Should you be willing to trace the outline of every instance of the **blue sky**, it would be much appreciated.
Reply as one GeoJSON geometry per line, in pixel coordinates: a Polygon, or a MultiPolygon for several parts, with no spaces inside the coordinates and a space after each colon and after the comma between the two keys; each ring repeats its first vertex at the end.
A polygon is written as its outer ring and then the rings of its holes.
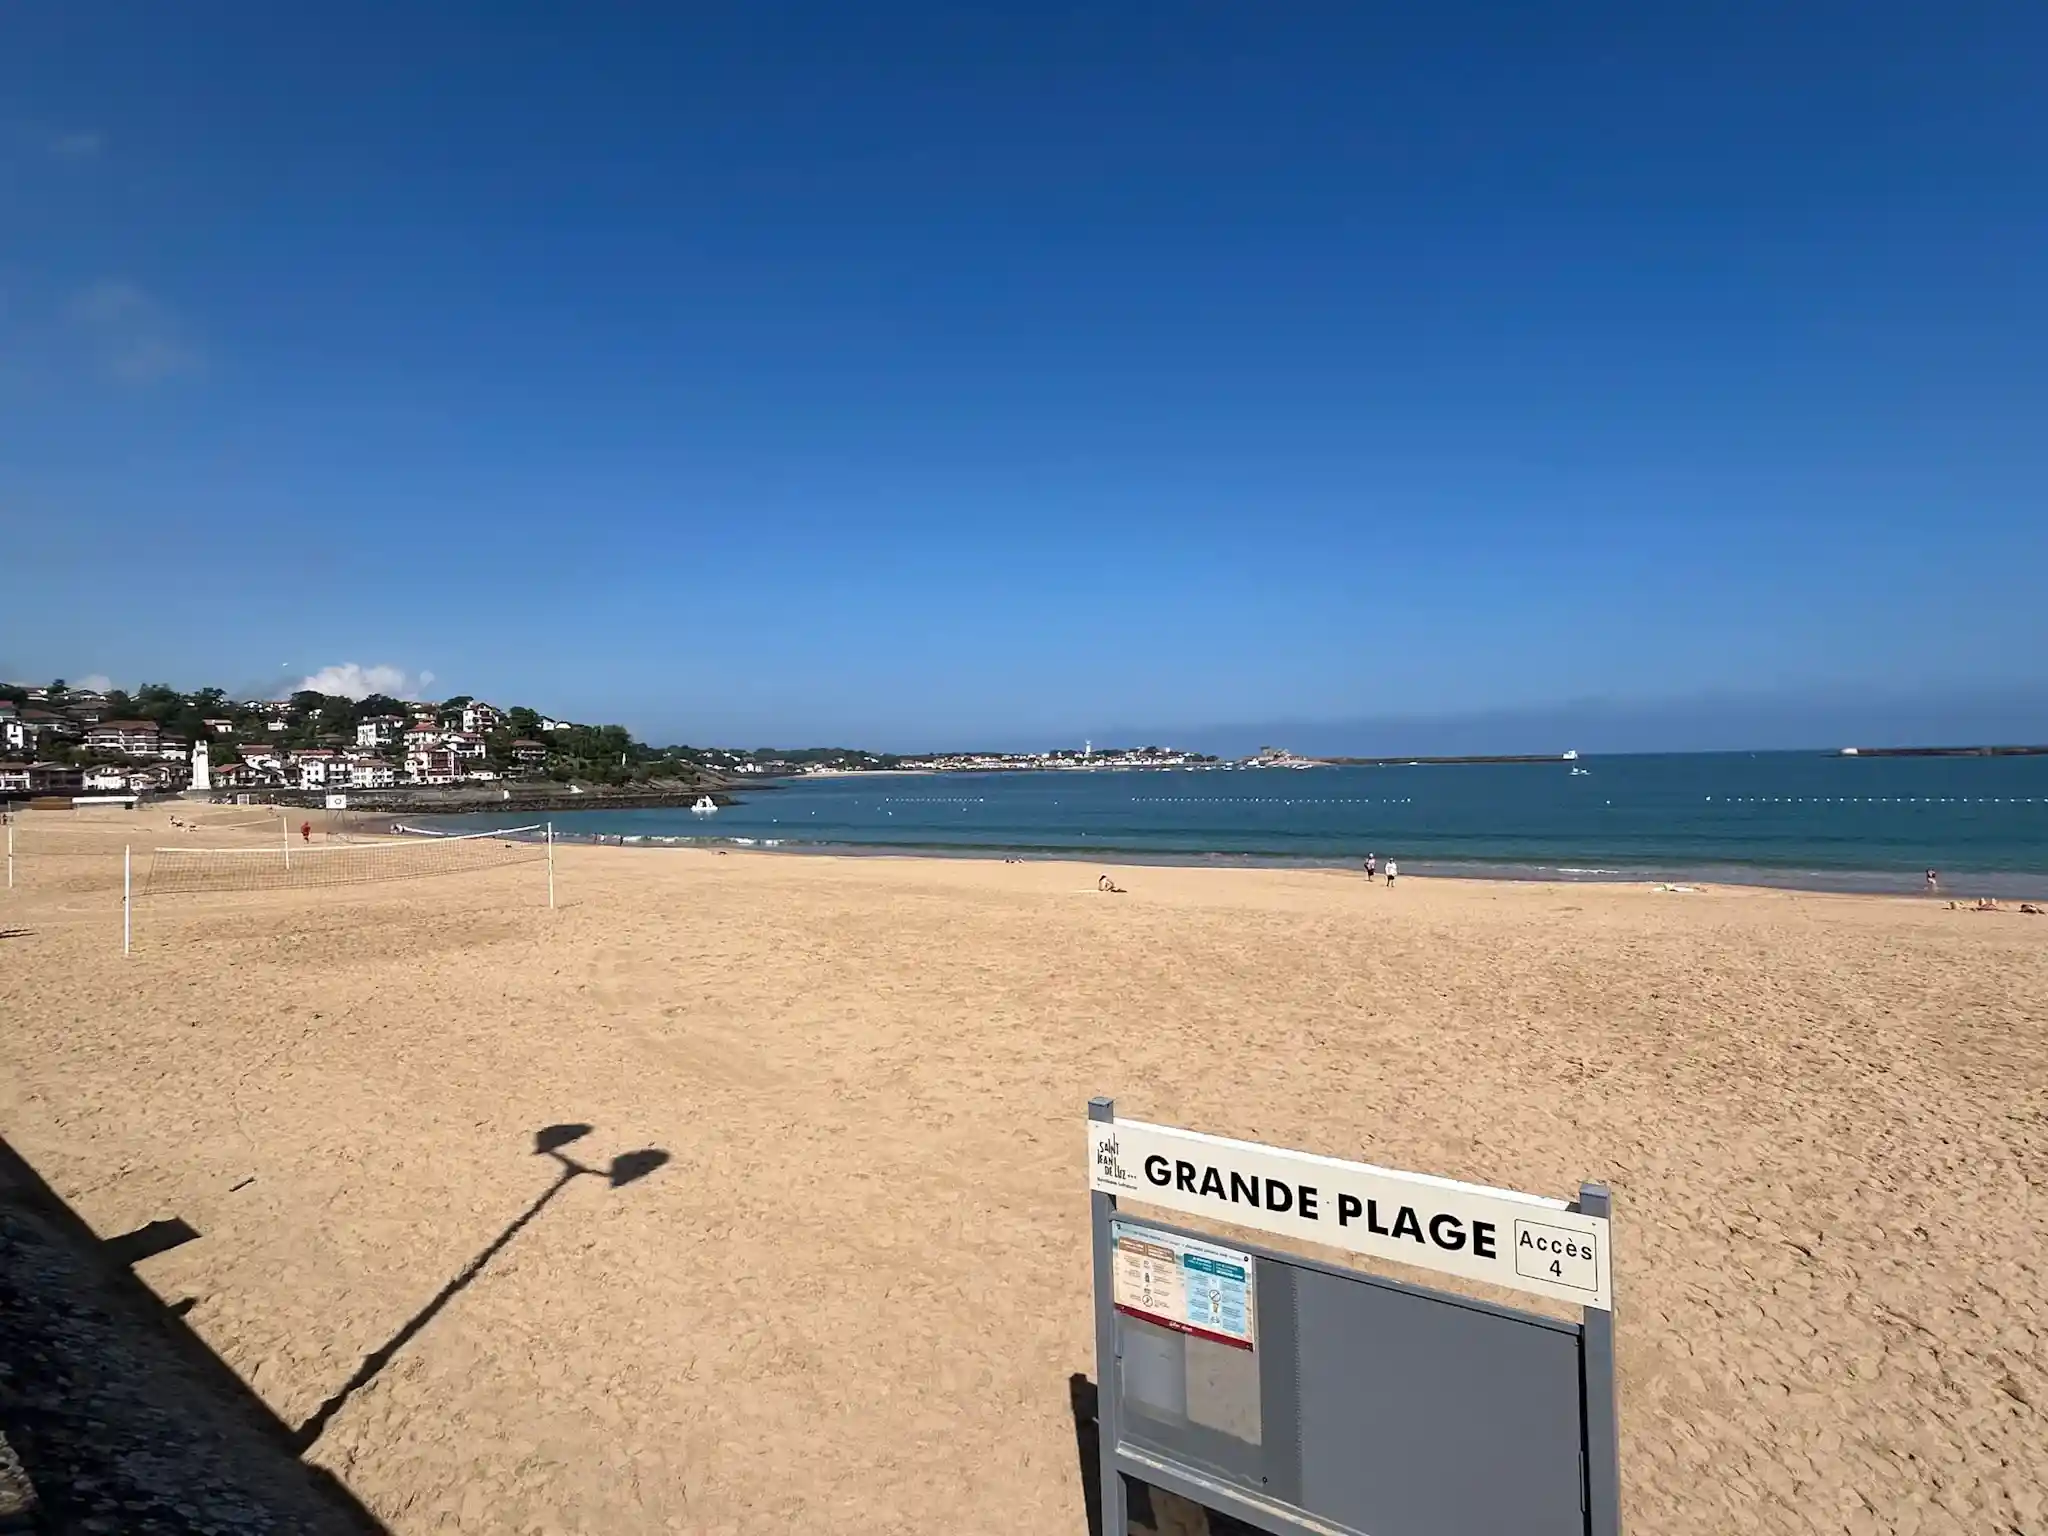
{"type": "Polygon", "coordinates": [[[0,58],[0,672],[272,689],[341,663],[433,674],[431,687],[625,722],[655,740],[952,745],[1451,716],[1538,734],[1545,709],[1636,710],[1644,747],[1746,727],[1689,699],[1870,700],[1908,738],[1958,695],[1989,699],[1993,734],[2047,737],[2048,574],[2048,111],[2036,77],[2048,21],[2040,6],[1534,7],[697,6],[97,6],[20,10],[0,58]]]}

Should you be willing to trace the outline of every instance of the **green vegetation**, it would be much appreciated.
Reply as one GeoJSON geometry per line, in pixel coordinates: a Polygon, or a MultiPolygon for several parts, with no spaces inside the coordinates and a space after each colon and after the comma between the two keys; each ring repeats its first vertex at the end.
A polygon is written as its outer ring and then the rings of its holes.
{"type": "MultiPolygon", "coordinates": [[[[105,758],[84,748],[82,738],[97,723],[140,720],[154,723],[162,733],[185,744],[205,739],[215,764],[231,763],[244,754],[301,752],[318,748],[360,750],[357,729],[364,721],[383,718],[398,720],[392,739],[374,750],[397,767],[405,758],[404,734],[418,716],[429,715],[438,730],[460,731],[464,709],[476,702],[469,694],[424,704],[377,694],[359,700],[303,689],[282,700],[233,700],[214,686],[186,693],[161,683],[144,683],[133,693],[111,688],[101,697],[83,696],[60,679],[44,687],[42,698],[31,698],[29,684],[0,684],[0,700],[65,717],[62,729],[43,732],[36,755],[52,760],[89,765],[105,758]],[[225,732],[207,722],[227,722],[225,732]]],[[[481,766],[504,776],[543,776],[554,780],[621,785],[679,775],[696,778],[705,764],[687,748],[658,750],[638,741],[621,725],[563,725],[546,732],[543,713],[522,705],[494,714],[495,727],[479,732],[486,749],[481,766]]]]}
{"type": "MultiPolygon", "coordinates": [[[[216,765],[259,752],[295,753],[319,748],[360,750],[357,729],[364,721],[386,719],[398,722],[390,739],[373,750],[399,768],[406,756],[405,731],[422,715],[441,731],[457,731],[471,707],[483,713],[484,757],[464,759],[464,768],[515,777],[615,786],[670,780],[696,781],[706,774],[771,777],[824,767],[844,771],[877,770],[979,755],[947,752],[918,758],[843,747],[772,748],[656,747],[637,741],[623,725],[563,724],[545,730],[549,716],[522,704],[499,711],[467,694],[425,703],[376,694],[359,700],[302,689],[283,700],[232,700],[219,687],[183,692],[161,683],[143,683],[133,694],[109,689],[101,700],[55,680],[40,699],[30,699],[26,684],[0,685],[0,699],[67,717],[69,732],[45,732],[36,755],[85,765],[103,760],[83,748],[81,737],[92,722],[146,719],[183,744],[206,738],[216,765]]],[[[1097,748],[1096,757],[1166,757],[1169,748],[1097,748]]],[[[1064,765],[1082,756],[1077,750],[1039,754],[1038,764],[1064,765]]],[[[1214,761],[1192,753],[1181,760],[1214,761]]]]}

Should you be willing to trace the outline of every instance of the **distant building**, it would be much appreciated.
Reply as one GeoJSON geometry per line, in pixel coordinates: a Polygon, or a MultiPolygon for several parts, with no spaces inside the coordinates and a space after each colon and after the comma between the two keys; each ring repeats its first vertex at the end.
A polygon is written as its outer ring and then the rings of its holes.
{"type": "Polygon", "coordinates": [[[517,762],[529,764],[538,764],[545,761],[548,749],[544,743],[529,739],[514,740],[511,751],[513,759],[517,762]]]}
{"type": "Polygon", "coordinates": [[[381,749],[395,744],[405,730],[407,722],[404,716],[385,715],[366,718],[357,724],[356,742],[359,747],[381,749]]]}
{"type": "Polygon", "coordinates": [[[437,724],[422,725],[417,723],[404,732],[403,740],[405,749],[408,754],[437,747],[443,744],[446,733],[439,729],[437,724]]]}
{"type": "Polygon", "coordinates": [[[488,748],[481,736],[464,732],[449,734],[444,745],[459,759],[468,760],[484,758],[488,748]]]}
{"type": "Polygon", "coordinates": [[[0,762],[0,792],[37,794],[78,792],[83,787],[84,770],[76,766],[47,762],[0,762]]]}
{"type": "Polygon", "coordinates": [[[457,760],[453,752],[442,746],[408,749],[405,762],[405,774],[408,781],[415,784],[454,784],[459,776],[457,760]]]}
{"type": "Polygon", "coordinates": [[[129,771],[127,775],[127,787],[135,793],[156,792],[173,792],[184,789],[190,782],[191,775],[189,762],[165,762],[154,766],[129,771]]]}
{"type": "Polygon", "coordinates": [[[28,789],[34,793],[53,793],[76,792],[81,790],[84,770],[78,766],[49,762],[31,764],[28,770],[28,789]]]}
{"type": "Polygon", "coordinates": [[[20,718],[33,735],[39,737],[45,734],[66,739],[75,739],[83,735],[84,727],[78,722],[61,713],[39,708],[22,708],[20,718]]]}
{"type": "Polygon", "coordinates": [[[360,789],[381,789],[393,787],[397,779],[397,772],[390,763],[376,757],[356,756],[349,760],[351,786],[360,789]]]}
{"type": "Polygon", "coordinates": [[[331,751],[322,749],[298,753],[293,760],[301,787],[312,789],[346,786],[350,781],[349,763],[331,751]]]}
{"type": "Polygon", "coordinates": [[[462,708],[460,722],[462,731],[469,734],[485,734],[503,728],[507,718],[503,712],[487,703],[475,701],[462,708]]]}
{"type": "Polygon", "coordinates": [[[203,726],[210,734],[220,737],[231,736],[234,730],[233,720],[209,718],[203,721],[203,726]]]}
{"type": "Polygon", "coordinates": [[[86,792],[126,792],[128,788],[129,769],[110,766],[88,768],[83,774],[82,787],[86,792]]]}
{"type": "Polygon", "coordinates": [[[85,734],[84,746],[94,752],[137,757],[156,756],[160,749],[161,733],[157,723],[141,720],[115,720],[101,722],[85,734]]]}

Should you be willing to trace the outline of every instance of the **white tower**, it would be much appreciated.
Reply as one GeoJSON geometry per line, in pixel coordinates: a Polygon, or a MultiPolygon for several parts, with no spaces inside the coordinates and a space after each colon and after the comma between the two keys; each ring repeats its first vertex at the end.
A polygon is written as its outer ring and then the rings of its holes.
{"type": "Polygon", "coordinates": [[[211,787],[208,745],[203,739],[194,743],[192,751],[192,767],[190,788],[194,791],[210,791],[211,787]]]}
{"type": "Polygon", "coordinates": [[[1084,740],[1084,760],[1092,757],[1092,740],[1084,740]]]}

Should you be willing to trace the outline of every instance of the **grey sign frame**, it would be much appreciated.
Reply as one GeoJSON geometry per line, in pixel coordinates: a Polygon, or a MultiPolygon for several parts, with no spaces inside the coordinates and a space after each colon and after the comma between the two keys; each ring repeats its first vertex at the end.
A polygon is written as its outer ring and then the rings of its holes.
{"type": "MultiPolygon", "coordinates": [[[[1091,1192],[1102,1536],[1126,1536],[1129,1504],[1126,1476],[1162,1488],[1277,1536],[1437,1536],[1480,1527],[1621,1536],[1613,1311],[1584,1307],[1575,1323],[1313,1260],[1235,1238],[1224,1239],[1147,1215],[1121,1214],[1114,1194],[1091,1192]],[[1256,1445],[1179,1417],[1148,1412],[1146,1378],[1174,1368],[1158,1364],[1180,1336],[1119,1312],[1114,1303],[1115,1230],[1119,1226],[1231,1247],[1254,1257],[1258,1339],[1250,1367],[1236,1369],[1225,1346],[1206,1346],[1239,1377],[1240,1414],[1258,1425],[1256,1445]],[[1344,1350],[1376,1337],[1412,1362],[1436,1349],[1474,1363],[1488,1378],[1469,1403],[1440,1389],[1434,1408],[1383,1384],[1378,1371],[1346,1369],[1344,1350]],[[1509,1519],[1476,1513],[1470,1502],[1512,1495],[1533,1501],[1509,1519]],[[1429,1478],[1464,1469],[1451,1500],[1432,1502],[1429,1478]],[[1400,1474],[1360,1491],[1375,1449],[1400,1474]],[[1360,1524],[1364,1504],[1384,1513],[1360,1524]]],[[[1611,1195],[1604,1185],[1582,1182],[1573,1210],[1611,1219],[1611,1195]]],[[[1114,1100],[1100,1096],[1089,1101],[1090,1121],[1114,1122],[1114,1100]]],[[[1182,1356],[1180,1391],[1190,1368],[1182,1356]]]]}

